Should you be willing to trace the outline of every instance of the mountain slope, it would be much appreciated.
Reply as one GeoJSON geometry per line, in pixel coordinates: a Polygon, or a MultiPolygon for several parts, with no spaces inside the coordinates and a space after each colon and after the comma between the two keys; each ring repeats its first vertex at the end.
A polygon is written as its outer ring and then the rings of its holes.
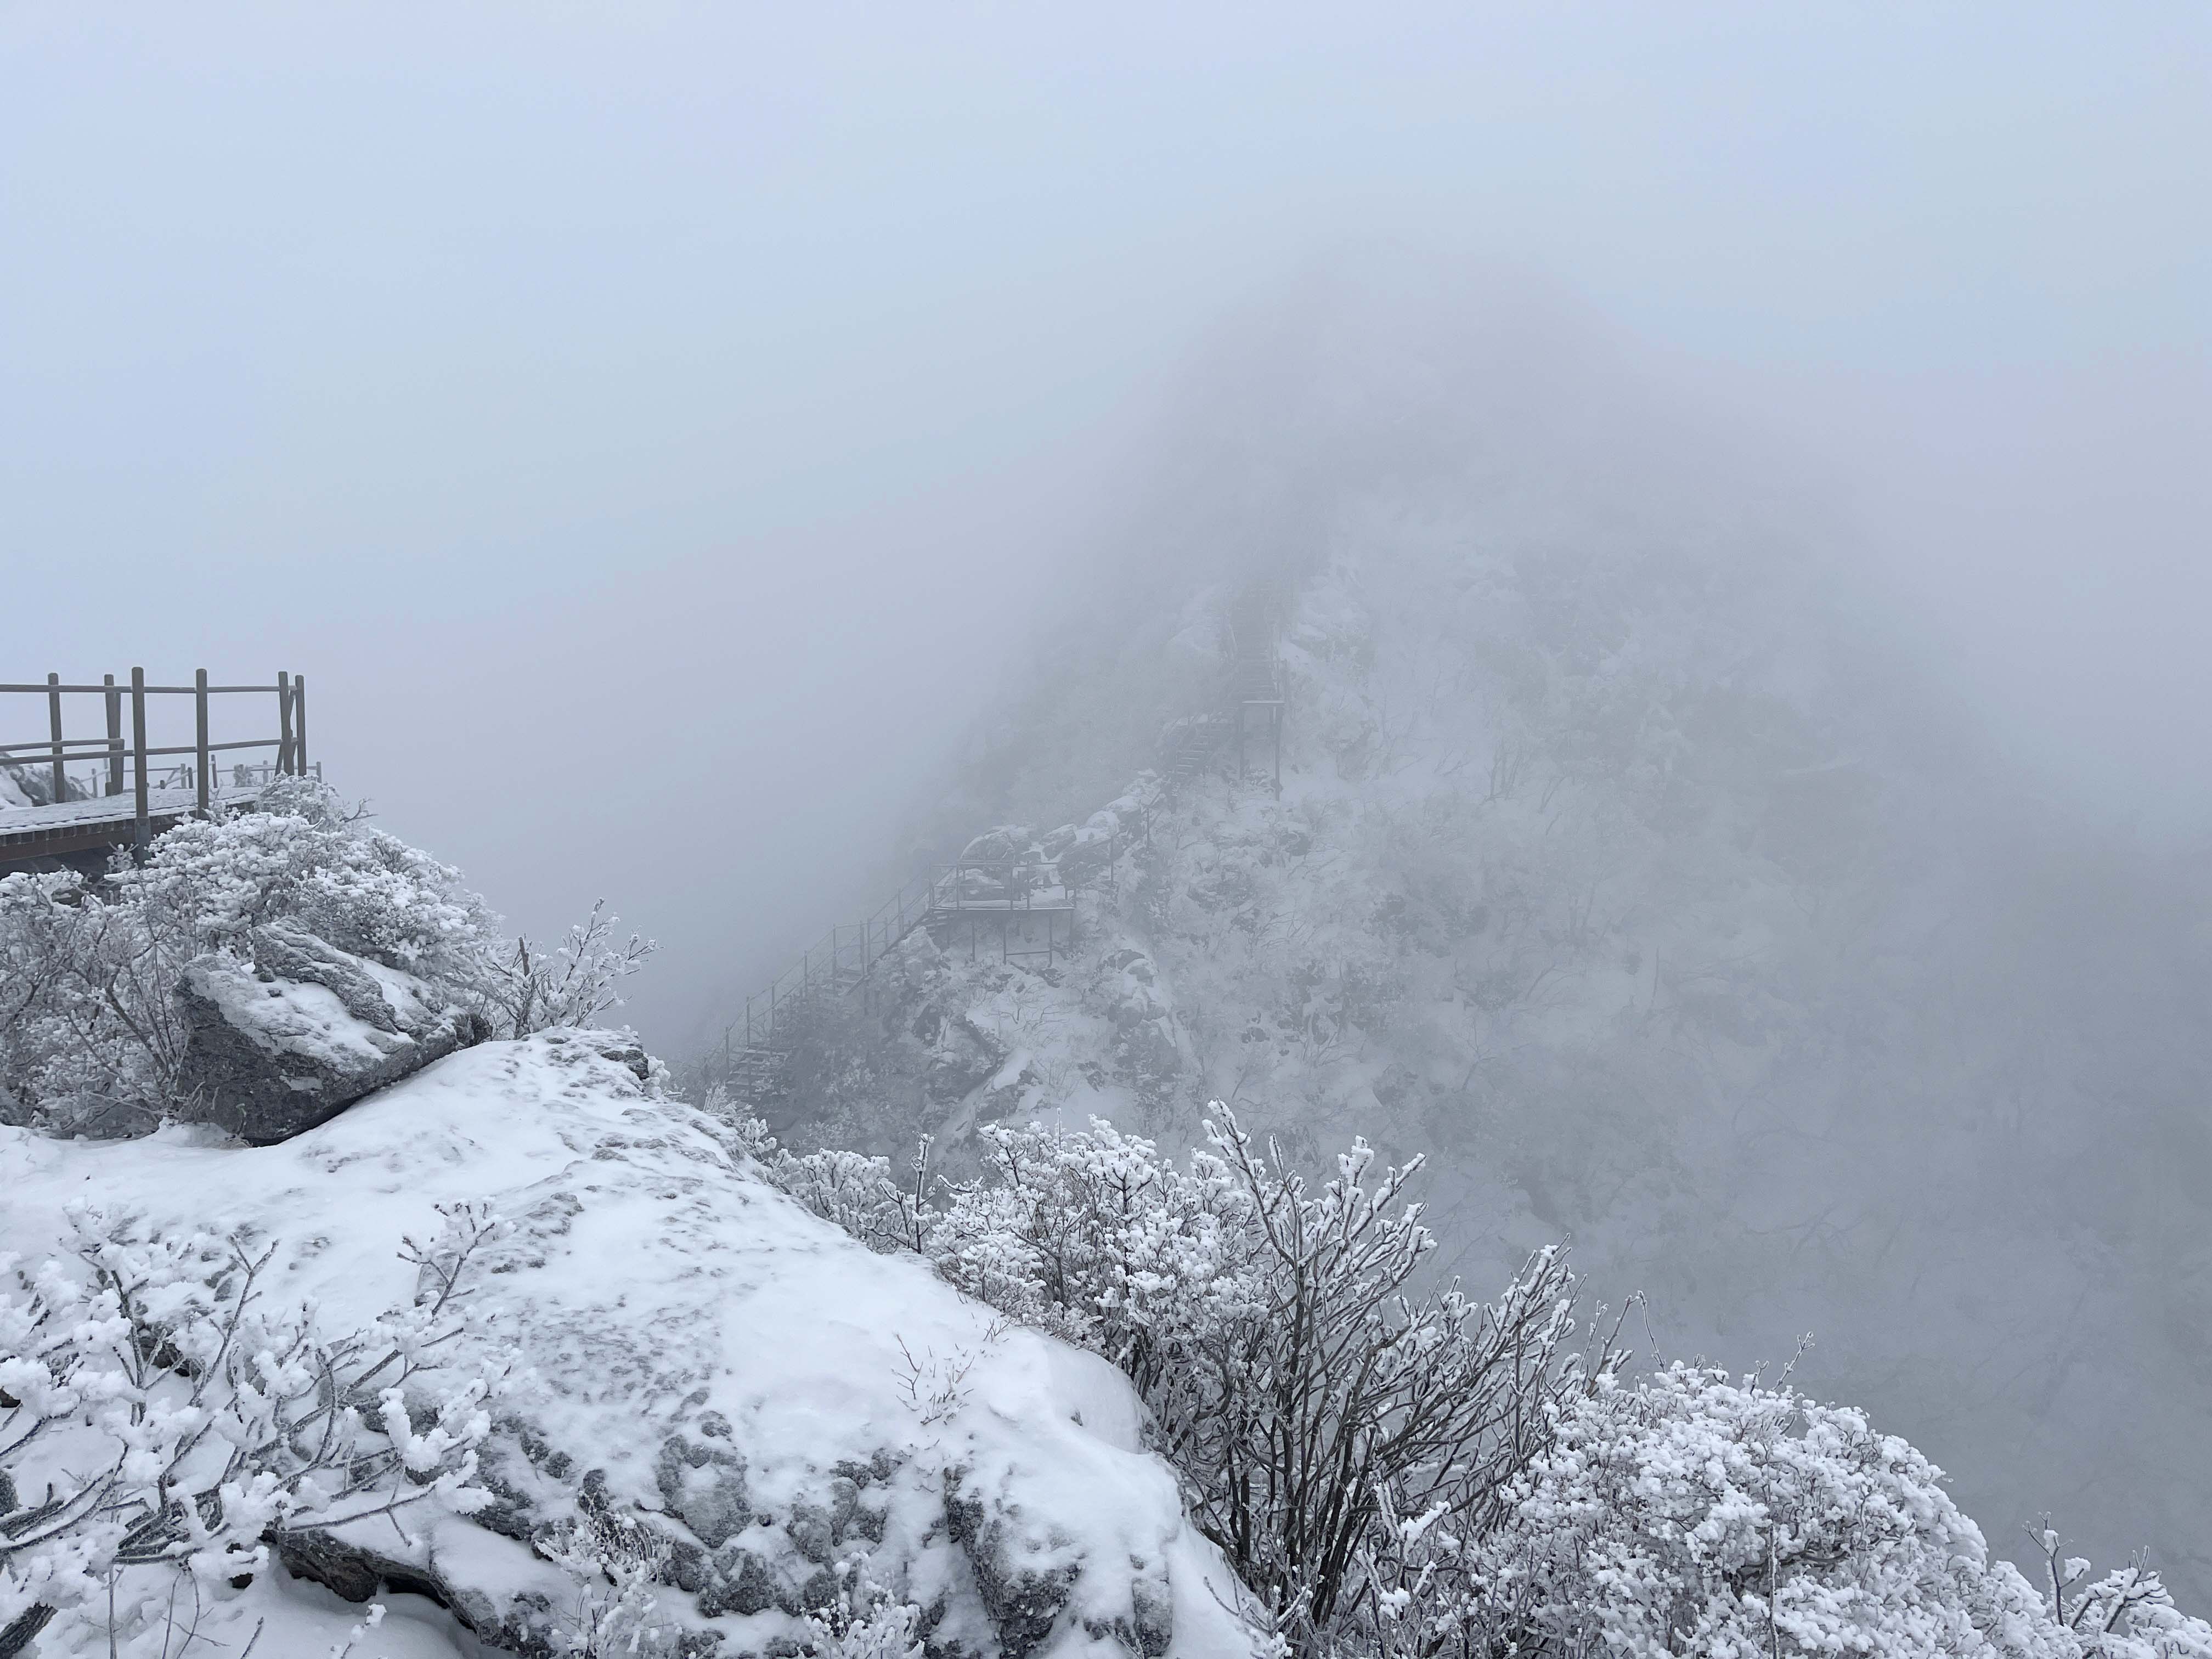
{"type": "Polygon", "coordinates": [[[953,1167],[979,1121],[1097,1114],[1175,1139],[1218,1097],[1310,1158],[1361,1133],[1391,1156],[1430,1152],[1436,1212],[1474,1283],[1498,1282],[1528,1245],[1565,1234],[1605,1293],[1644,1292],[1657,1344],[1739,1366],[1786,1361],[1811,1330],[1800,1379],[1872,1408],[1954,1470],[1962,1500],[2000,1541],[2046,1507],[2105,1553],[2149,1543],[2189,1594],[2212,1592],[2212,1437],[2197,1380],[2206,1217],[2206,893],[2194,869],[2112,842],[2029,795],[1904,652],[1815,501],[1702,420],[1519,317],[1438,337],[1368,313],[1300,340],[1294,374],[1271,343],[1224,398],[1207,478],[1176,474],[1173,502],[1217,537],[1204,555],[1137,554],[1033,696],[1005,712],[956,809],[1014,821],[992,845],[1024,848],[1164,758],[1132,734],[1218,705],[1218,620],[1255,577],[1287,576],[1297,598],[1281,647],[1289,705],[1283,793],[1216,772],[1164,794],[1114,882],[1079,899],[1083,945],[1057,964],[968,959],[965,939],[913,937],[867,999],[827,1000],[771,1112],[786,1134],[899,1152],[926,1132],[953,1167]]]}

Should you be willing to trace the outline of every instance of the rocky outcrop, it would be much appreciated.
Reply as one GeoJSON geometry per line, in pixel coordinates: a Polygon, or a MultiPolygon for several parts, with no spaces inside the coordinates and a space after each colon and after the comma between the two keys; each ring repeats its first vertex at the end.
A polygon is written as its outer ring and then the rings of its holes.
{"type": "Polygon", "coordinates": [[[213,1124],[257,1146],[283,1141],[327,1120],[362,1098],[481,1038],[483,1030],[472,1016],[442,1006],[422,981],[342,951],[297,928],[264,927],[252,937],[252,959],[222,952],[209,953],[188,963],[174,992],[187,1035],[177,1082],[179,1118],[213,1124]]]}
{"type": "Polygon", "coordinates": [[[434,1234],[438,1206],[489,1199],[512,1227],[487,1250],[475,1315],[441,1364],[514,1367],[479,1472],[492,1502],[468,1516],[412,1512],[403,1532],[380,1520],[285,1540],[284,1565],[355,1601],[408,1589],[439,1603],[484,1644],[525,1655],[563,1651],[581,1588],[546,1543],[589,1522],[649,1533],[665,1553],[659,1612],[684,1653],[791,1656],[855,1572],[917,1607],[928,1659],[1245,1659],[1234,1577],[1184,1517],[1173,1472],[1145,1446],[1142,1407],[1108,1362],[995,1319],[910,1258],[874,1254],[761,1180],[732,1127],[659,1096],[659,1072],[617,1033],[559,1030],[474,1048],[277,1146],[242,1147],[170,1134],[97,1147],[0,1127],[0,1251],[58,1235],[89,1174],[154,1226],[241,1225],[289,1246],[286,1291],[314,1298],[331,1331],[355,1330],[416,1291],[416,1269],[393,1254],[399,1236],[434,1234]]]}

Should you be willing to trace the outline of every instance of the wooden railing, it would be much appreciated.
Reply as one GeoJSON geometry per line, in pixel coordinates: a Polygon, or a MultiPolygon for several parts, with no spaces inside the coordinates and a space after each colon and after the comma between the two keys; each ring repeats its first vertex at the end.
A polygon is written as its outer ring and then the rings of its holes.
{"type": "MultiPolygon", "coordinates": [[[[862,923],[833,928],[765,988],[745,999],[742,1015],[726,1027],[719,1043],[699,1061],[702,1081],[731,1084],[766,1076],[781,1064],[781,1054],[792,1040],[791,1022],[819,995],[869,987],[881,958],[916,927],[930,922],[1000,917],[1006,927],[1042,914],[1047,917],[1048,946],[1037,951],[1001,951],[1007,957],[1050,956],[1072,945],[1074,933],[1072,908],[1075,888],[1113,885],[1124,842],[1112,835],[1091,878],[1064,887],[1059,861],[1037,860],[956,860],[914,878],[862,923]],[[1068,915],[1068,939],[1056,943],[1052,917],[1068,915]]],[[[1149,811],[1161,798],[1158,782],[1144,803],[1149,811]]]]}
{"type": "Polygon", "coordinates": [[[1056,863],[1034,860],[965,860],[936,866],[934,874],[915,878],[870,916],[855,926],[834,927],[763,990],[746,998],[743,1017],[725,1030],[725,1048],[753,1048],[771,1045],[779,1023],[820,990],[848,988],[870,976],[877,963],[918,926],[937,915],[1032,913],[1041,894],[1060,884],[1056,863]]]}
{"type": "Polygon", "coordinates": [[[99,684],[65,684],[54,673],[42,684],[0,684],[0,696],[38,696],[46,701],[49,734],[43,739],[0,744],[0,766],[18,773],[44,771],[53,803],[86,799],[81,785],[73,795],[69,763],[93,760],[94,799],[124,797],[129,780],[135,842],[143,850],[150,838],[150,797],[173,779],[193,792],[193,811],[205,817],[219,791],[216,756],[249,750],[275,750],[272,760],[233,768],[267,777],[304,775],[310,770],[304,677],[280,672],[272,685],[214,685],[201,669],[190,685],[149,685],[143,668],[132,668],[127,685],[107,674],[99,684]],[[276,735],[216,742],[210,738],[212,699],[249,696],[273,698],[276,735]],[[195,738],[190,744],[154,744],[149,738],[149,701],[164,697],[192,698],[195,738]],[[97,736],[69,737],[64,726],[65,698],[99,697],[104,714],[104,730],[97,736]],[[156,782],[156,769],[168,776],[156,782]]]}

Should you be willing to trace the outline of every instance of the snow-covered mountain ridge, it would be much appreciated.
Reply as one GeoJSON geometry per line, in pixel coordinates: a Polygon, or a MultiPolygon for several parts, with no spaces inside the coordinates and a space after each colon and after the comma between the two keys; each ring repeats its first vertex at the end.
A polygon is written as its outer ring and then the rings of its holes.
{"type": "MultiPolygon", "coordinates": [[[[1289,708],[1282,795],[1221,773],[1174,793],[1082,921],[1083,949],[1056,966],[977,961],[916,936],[873,1006],[826,1011],[772,1115],[786,1138],[901,1152],[924,1133],[955,1169],[979,1124],[1100,1117],[1189,1145],[1206,1100],[1223,1099],[1310,1163],[1358,1133],[1390,1156],[1431,1155],[1432,1215],[1472,1283],[1499,1283],[1530,1246],[1566,1237],[1605,1295],[1646,1294],[1662,1350],[1754,1365],[1818,1339],[1798,1372],[1823,1393],[1864,1402],[1937,1454],[2002,1547],[2046,1509],[2114,1553],[2148,1542],[2179,1582],[2212,1586],[2200,1455],[2212,1442],[2195,1377],[2208,1236],[2200,1103],[2212,1072],[2196,1007],[2210,931],[2202,878],[2182,860],[2136,860],[2020,789],[1831,568],[1741,524],[1641,511],[1616,490],[1474,468],[1472,476],[1358,480],[1334,489],[1282,650],[1289,708]]],[[[964,790],[1012,817],[1009,842],[1156,757],[1129,747],[1132,707],[1166,721],[1203,704],[1208,632],[1249,574],[1188,590],[1158,575],[1128,629],[1009,711],[990,777],[964,790]]]]}

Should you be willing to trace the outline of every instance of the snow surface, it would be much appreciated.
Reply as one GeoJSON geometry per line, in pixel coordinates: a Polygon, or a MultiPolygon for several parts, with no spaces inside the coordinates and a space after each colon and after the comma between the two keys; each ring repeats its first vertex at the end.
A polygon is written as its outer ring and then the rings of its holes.
{"type": "MultiPolygon", "coordinates": [[[[8,826],[12,831],[36,828],[64,828],[80,824],[130,821],[135,815],[135,795],[90,796],[42,805],[34,802],[0,770],[0,811],[9,811],[8,826]]],[[[157,818],[178,819],[197,811],[198,794],[194,788],[165,788],[149,790],[149,817],[157,818]]],[[[218,786],[210,791],[210,800],[234,805],[249,804],[259,796],[261,786],[218,786]]]]}
{"type": "MultiPolygon", "coordinates": [[[[860,1500],[880,1524],[880,1543],[848,1532],[838,1554],[866,1552],[871,1577],[924,1605],[943,1599],[939,1640],[961,1636],[986,1653],[998,1647],[969,1554],[946,1526],[948,1492],[977,1504],[1008,1571],[1073,1573],[1073,1589],[1041,1655],[1113,1650],[1103,1632],[1132,1613],[1133,1580],[1148,1579],[1174,1607],[1172,1654],[1199,1659],[1249,1654],[1233,1575],[1184,1519],[1171,1472],[1143,1447],[1141,1407],[1105,1361],[1004,1322],[948,1288],[916,1260],[876,1255],[766,1185],[717,1122],[641,1085],[603,1035],[558,1031],[455,1054],[289,1142],[252,1149],[189,1127],[125,1143],[61,1142],[0,1127],[0,1253],[51,1255],[68,1204],[80,1197],[161,1227],[249,1227],[290,1247],[286,1289],[316,1298],[328,1330],[350,1330],[414,1293],[416,1272],[395,1254],[404,1235],[434,1237],[439,1205],[489,1198],[518,1226],[487,1277],[468,1340],[483,1354],[511,1341],[536,1374],[509,1402],[575,1465],[565,1483],[525,1469],[540,1517],[572,1514],[575,1476],[599,1468],[615,1500],[665,1509],[666,1447],[719,1433],[718,1412],[743,1459],[750,1518],[734,1540],[792,1577],[819,1572],[793,1540],[837,1501],[838,1466],[872,1465],[879,1475],[860,1500]]],[[[558,1602],[564,1585],[520,1542],[447,1516],[414,1537],[411,1557],[503,1606],[531,1589],[558,1602]]],[[[362,1613],[272,1573],[219,1617],[234,1633],[282,1613],[289,1652],[337,1642],[362,1613]]],[[[395,1597],[392,1621],[363,1637],[359,1655],[472,1652],[467,1636],[436,1609],[403,1619],[395,1597]]],[[[787,1612],[713,1619],[732,1651],[751,1651],[799,1628],[787,1612]]],[[[405,1555],[385,1522],[378,1550],[405,1555]]]]}

